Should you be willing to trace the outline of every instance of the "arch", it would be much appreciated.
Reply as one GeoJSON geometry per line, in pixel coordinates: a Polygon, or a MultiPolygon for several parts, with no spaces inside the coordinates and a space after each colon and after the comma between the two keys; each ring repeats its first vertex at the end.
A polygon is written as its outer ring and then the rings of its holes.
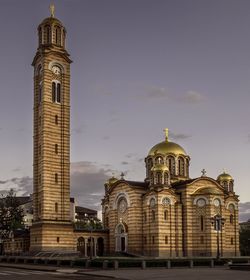
{"type": "Polygon", "coordinates": [[[61,72],[63,75],[66,71],[66,67],[64,65],[57,61],[51,61],[48,66],[48,69],[51,70],[52,70],[52,67],[55,66],[59,67],[61,71],[61,72]]]}
{"type": "Polygon", "coordinates": [[[79,237],[77,240],[77,251],[79,251],[81,255],[85,255],[85,239],[83,237],[79,237]]]}
{"type": "Polygon", "coordinates": [[[128,232],[127,226],[123,223],[118,223],[115,229],[115,251],[118,252],[127,252],[127,246],[128,242],[127,237],[127,230],[128,232]]]}
{"type": "Polygon", "coordinates": [[[54,28],[55,38],[55,43],[56,45],[60,45],[61,47],[61,28],[59,26],[55,26],[54,28]]]}
{"type": "Polygon", "coordinates": [[[156,205],[156,199],[155,195],[152,195],[147,198],[147,203],[146,203],[149,207],[151,203],[150,203],[153,198],[155,202],[156,205]]]}
{"type": "Polygon", "coordinates": [[[104,239],[101,237],[100,236],[97,240],[97,256],[103,256],[104,254],[104,239]]]}
{"type": "Polygon", "coordinates": [[[51,27],[49,25],[45,25],[44,30],[44,40],[43,40],[45,44],[51,44],[51,27]]]}
{"type": "Polygon", "coordinates": [[[171,175],[175,175],[176,171],[175,173],[175,160],[174,156],[168,156],[167,159],[167,165],[169,169],[171,175]]]}
{"type": "Polygon", "coordinates": [[[169,183],[169,178],[170,180],[168,172],[166,171],[165,170],[163,177],[164,184],[168,185],[169,183]]]}
{"type": "Polygon", "coordinates": [[[179,176],[185,176],[185,161],[183,157],[179,156],[178,159],[178,172],[179,176]]]}
{"type": "Polygon", "coordinates": [[[161,201],[164,206],[167,206],[173,204],[172,200],[168,197],[166,196],[164,196],[161,201]]]}
{"type": "Polygon", "coordinates": [[[121,198],[125,198],[127,202],[127,206],[130,207],[130,203],[131,205],[130,200],[128,194],[125,192],[121,192],[117,194],[114,200],[113,209],[117,209],[118,207],[119,201],[121,198]]]}
{"type": "Polygon", "coordinates": [[[163,164],[164,160],[163,162],[163,157],[161,156],[157,156],[155,159],[155,164],[163,164]]]}
{"type": "Polygon", "coordinates": [[[37,68],[36,66],[35,74],[39,76],[41,75],[42,69],[42,65],[40,64],[38,64],[37,68]]]}
{"type": "Polygon", "coordinates": [[[209,201],[207,197],[203,196],[198,196],[194,199],[193,204],[196,205],[197,205],[197,201],[200,199],[204,199],[205,200],[205,204],[208,205],[209,203],[209,201]]]}
{"type": "Polygon", "coordinates": [[[61,83],[57,80],[52,80],[52,102],[55,103],[61,103],[61,83]]]}
{"type": "Polygon", "coordinates": [[[217,199],[219,202],[219,206],[223,205],[223,200],[219,197],[214,197],[213,202],[213,204],[216,203],[217,199]]]}
{"type": "Polygon", "coordinates": [[[236,210],[237,206],[238,205],[234,202],[231,201],[227,203],[226,208],[226,209],[230,210],[230,207],[232,212],[236,210]]]}

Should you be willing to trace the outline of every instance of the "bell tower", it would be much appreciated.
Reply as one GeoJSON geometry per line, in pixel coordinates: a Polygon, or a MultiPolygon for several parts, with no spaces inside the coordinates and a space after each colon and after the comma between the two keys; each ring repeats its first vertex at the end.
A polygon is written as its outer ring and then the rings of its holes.
{"type": "Polygon", "coordinates": [[[54,6],[50,5],[51,16],[43,20],[38,27],[38,48],[32,64],[34,68],[34,119],[33,181],[33,209],[34,213],[33,224],[31,228],[31,251],[59,251],[57,250],[70,251],[75,250],[76,245],[74,244],[72,223],[70,217],[70,67],[71,61],[65,47],[66,31],[62,24],[54,15],[54,6]]]}

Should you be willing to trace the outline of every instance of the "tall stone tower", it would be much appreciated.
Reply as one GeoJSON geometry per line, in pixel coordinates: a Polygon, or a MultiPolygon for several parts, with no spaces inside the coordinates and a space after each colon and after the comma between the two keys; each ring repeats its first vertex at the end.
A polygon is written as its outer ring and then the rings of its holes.
{"type": "Polygon", "coordinates": [[[65,47],[66,30],[60,21],[54,17],[54,5],[50,6],[51,16],[43,20],[38,27],[38,48],[32,64],[34,67],[34,141],[33,178],[34,182],[33,197],[34,217],[33,224],[31,228],[31,251],[42,251],[75,250],[73,235],[73,228],[70,218],[70,65],[71,61],[65,47]]]}

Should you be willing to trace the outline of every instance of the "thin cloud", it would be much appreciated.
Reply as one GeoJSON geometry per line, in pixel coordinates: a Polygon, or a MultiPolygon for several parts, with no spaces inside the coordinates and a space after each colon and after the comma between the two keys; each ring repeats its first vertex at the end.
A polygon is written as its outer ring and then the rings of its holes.
{"type": "Polygon", "coordinates": [[[180,140],[184,140],[190,138],[191,136],[187,134],[179,133],[175,133],[170,131],[169,134],[169,135],[172,140],[177,140],[175,141],[180,140]]]}
{"type": "Polygon", "coordinates": [[[149,86],[147,86],[145,87],[147,96],[145,97],[152,99],[162,99],[169,98],[169,95],[167,89],[163,87],[149,86]]]}
{"type": "Polygon", "coordinates": [[[130,163],[126,161],[122,161],[121,164],[124,165],[128,165],[130,163]]]}
{"type": "Polygon", "coordinates": [[[199,103],[203,101],[204,100],[204,96],[200,93],[196,91],[191,90],[187,91],[182,97],[181,95],[180,101],[184,102],[185,103],[199,103]]]}

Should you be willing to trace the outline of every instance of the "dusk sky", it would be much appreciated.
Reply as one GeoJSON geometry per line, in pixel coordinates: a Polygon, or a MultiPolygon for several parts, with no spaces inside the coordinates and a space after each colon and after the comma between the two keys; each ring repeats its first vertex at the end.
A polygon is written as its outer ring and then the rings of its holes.
{"type": "MultiPolygon", "coordinates": [[[[191,157],[190,176],[193,178],[201,176],[201,170],[205,168],[209,177],[216,178],[224,169],[233,176],[235,183],[235,191],[240,197],[241,220],[250,219],[250,185],[249,181],[250,135],[250,0],[59,0],[53,2],[55,6],[55,16],[62,21],[67,30],[67,49],[73,61],[71,68],[71,184],[72,194],[82,206],[98,208],[104,190],[103,183],[113,174],[118,178],[122,171],[126,174],[125,179],[143,181],[145,177],[144,159],[152,146],[164,140],[164,128],[170,128],[170,140],[180,144],[191,157]]],[[[26,0],[0,0],[0,99],[0,190],[4,191],[14,187],[20,195],[27,195],[32,192],[33,120],[33,70],[31,63],[38,47],[37,27],[42,20],[50,15],[49,8],[50,1],[26,0]]]]}

